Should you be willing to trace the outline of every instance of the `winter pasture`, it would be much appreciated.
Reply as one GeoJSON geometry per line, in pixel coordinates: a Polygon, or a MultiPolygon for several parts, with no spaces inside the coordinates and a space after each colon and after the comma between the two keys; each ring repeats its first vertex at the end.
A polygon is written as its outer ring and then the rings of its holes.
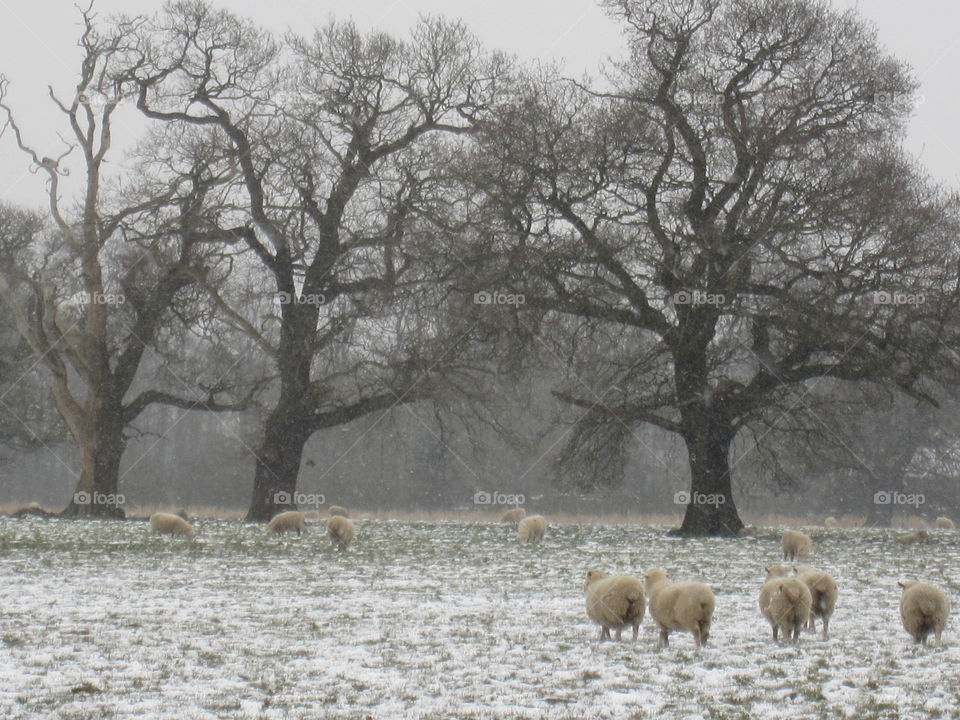
{"type": "Polygon", "coordinates": [[[892,531],[810,529],[815,545],[811,563],[833,572],[841,588],[828,642],[806,633],[799,648],[774,645],[755,603],[765,565],[779,562],[777,533],[742,540],[681,540],[664,537],[664,527],[565,525],[551,527],[543,546],[521,546],[509,526],[492,523],[358,521],[358,539],[348,552],[336,553],[316,525],[303,536],[267,537],[261,527],[220,520],[199,521],[197,541],[150,536],[146,523],[0,518],[0,718],[168,718],[177,720],[207,718],[708,718],[719,720],[758,718],[952,718],[960,715],[960,650],[955,623],[948,626],[944,647],[915,648],[899,624],[897,579],[917,576],[941,585],[956,603],[960,595],[960,559],[955,534],[939,532],[927,544],[906,546],[891,542],[892,531]],[[673,634],[670,648],[656,653],[652,619],[645,617],[639,643],[598,643],[598,630],[585,617],[582,583],[589,566],[638,575],[657,564],[677,579],[703,579],[715,588],[717,608],[709,647],[697,654],[689,635],[673,634]]]}

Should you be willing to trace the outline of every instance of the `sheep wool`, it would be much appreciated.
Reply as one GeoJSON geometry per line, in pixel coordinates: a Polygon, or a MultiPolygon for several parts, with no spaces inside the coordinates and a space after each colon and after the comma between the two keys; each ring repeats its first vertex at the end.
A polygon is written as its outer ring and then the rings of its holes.
{"type": "Polygon", "coordinates": [[[828,637],[828,631],[830,619],[834,611],[838,595],[838,586],[834,578],[827,573],[808,566],[799,566],[794,569],[798,579],[806,584],[811,594],[812,601],[808,627],[810,631],[815,632],[816,627],[815,618],[821,618],[822,626],[822,636],[825,641],[828,637]]]}
{"type": "Polygon", "coordinates": [[[797,578],[778,575],[772,577],[768,568],[768,578],[761,588],[759,603],[761,612],[770,624],[774,640],[778,640],[778,631],[784,641],[798,643],[802,628],[808,623],[812,601],[811,594],[806,584],[797,578]]]}
{"type": "Polygon", "coordinates": [[[331,505],[328,510],[330,516],[338,516],[346,518],[349,518],[350,516],[349,512],[344,507],[336,505],[331,505]]]}
{"type": "Polygon", "coordinates": [[[329,536],[333,541],[338,550],[346,550],[354,539],[355,535],[355,528],[354,524],[350,519],[339,515],[330,518],[327,523],[327,531],[329,536]]]}
{"type": "Polygon", "coordinates": [[[838,527],[838,522],[836,518],[832,516],[828,516],[824,521],[824,526],[827,528],[834,528],[838,527]]]}
{"type": "Polygon", "coordinates": [[[287,511],[278,514],[271,519],[266,528],[266,534],[278,534],[288,532],[296,532],[299,536],[305,529],[305,522],[304,513],[297,511],[287,511]]]}
{"type": "Polygon", "coordinates": [[[936,518],[935,522],[935,526],[940,529],[954,530],[955,526],[954,522],[949,518],[942,516],[936,518]]]}
{"type": "Polygon", "coordinates": [[[796,561],[804,559],[810,555],[812,551],[812,541],[809,536],[801,532],[791,530],[787,530],[782,533],[781,546],[784,560],[796,561]]]}
{"type": "Polygon", "coordinates": [[[921,529],[907,535],[898,537],[894,541],[905,544],[910,543],[917,543],[926,541],[928,538],[928,531],[921,529]]]}
{"type": "Polygon", "coordinates": [[[636,578],[624,575],[610,576],[603,571],[592,569],[587,572],[584,586],[587,614],[590,619],[601,626],[600,640],[611,640],[610,629],[616,629],[616,640],[620,642],[623,628],[631,625],[633,633],[633,641],[637,640],[640,626],[645,613],[645,596],[642,582],[636,578]]]}
{"type": "Polygon", "coordinates": [[[522,508],[512,508],[505,511],[501,516],[500,521],[504,523],[510,523],[517,524],[526,517],[526,510],[522,508]]]}
{"type": "Polygon", "coordinates": [[[195,538],[196,532],[192,525],[182,518],[173,514],[158,512],[151,515],[149,522],[152,532],[159,534],[195,538]]]}
{"type": "Polygon", "coordinates": [[[713,592],[707,585],[697,582],[671,583],[662,569],[654,568],[647,571],[644,577],[644,588],[649,601],[650,613],[659,627],[658,648],[669,645],[668,638],[670,630],[686,630],[691,632],[698,648],[703,647],[708,640],[715,606],[715,597],[713,592]]]}
{"type": "Polygon", "coordinates": [[[518,540],[522,542],[538,542],[543,540],[547,528],[547,524],[544,518],[540,515],[528,516],[519,522],[518,529],[518,540]]]}
{"type": "Polygon", "coordinates": [[[898,582],[903,589],[900,605],[900,612],[904,628],[917,644],[926,644],[928,636],[932,633],[939,644],[950,613],[950,601],[943,591],[932,585],[911,580],[898,582]]]}

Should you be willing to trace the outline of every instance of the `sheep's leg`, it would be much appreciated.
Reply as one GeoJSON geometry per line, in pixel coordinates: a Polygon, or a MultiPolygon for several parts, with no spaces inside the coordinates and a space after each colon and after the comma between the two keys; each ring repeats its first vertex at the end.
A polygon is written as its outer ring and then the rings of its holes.
{"type": "Polygon", "coordinates": [[[778,636],[779,626],[775,624],[774,623],[772,627],[773,633],[773,639],[775,642],[778,640],[778,636]]]}
{"type": "Polygon", "coordinates": [[[669,645],[668,637],[669,631],[666,627],[662,626],[661,625],[658,643],[658,649],[664,647],[668,647],[669,645]]]}
{"type": "Polygon", "coordinates": [[[830,619],[828,615],[824,615],[822,619],[822,638],[826,641],[828,638],[828,629],[829,619],[830,619]]]}
{"type": "Polygon", "coordinates": [[[610,630],[608,626],[602,626],[601,633],[601,641],[609,641],[611,638],[610,634],[610,630]]]}
{"type": "Polygon", "coordinates": [[[616,634],[615,638],[618,643],[622,640],[622,626],[618,626],[616,630],[616,634]]]}
{"type": "Polygon", "coordinates": [[[632,627],[633,632],[632,637],[633,641],[636,642],[638,638],[640,624],[638,623],[634,623],[632,627]]]}

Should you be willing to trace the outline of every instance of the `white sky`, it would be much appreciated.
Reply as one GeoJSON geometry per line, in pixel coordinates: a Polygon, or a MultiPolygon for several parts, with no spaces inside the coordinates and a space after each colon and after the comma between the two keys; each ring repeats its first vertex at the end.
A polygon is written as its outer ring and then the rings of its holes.
{"type": "MultiPolygon", "coordinates": [[[[568,75],[593,72],[606,57],[620,55],[625,45],[618,25],[605,16],[594,0],[357,0],[349,3],[320,0],[220,0],[216,3],[280,31],[291,27],[302,32],[333,17],[352,16],[361,26],[404,33],[422,12],[462,18],[487,46],[526,58],[554,58],[563,62],[568,75]]],[[[892,52],[911,63],[921,81],[924,101],[917,109],[908,143],[910,150],[920,157],[936,178],[960,188],[960,4],[954,0],[831,0],[840,7],[859,6],[861,13],[878,23],[881,39],[892,52]]],[[[57,114],[45,96],[47,83],[69,95],[75,82],[76,42],[79,26],[73,0],[0,0],[0,72],[14,82],[9,95],[29,140],[44,154],[54,154],[57,149],[57,114]]],[[[43,201],[43,181],[39,175],[30,175],[26,157],[18,152],[8,136],[0,139],[0,199],[38,207],[43,201]]],[[[98,13],[152,11],[160,6],[160,0],[97,0],[98,13]]],[[[130,127],[137,127],[132,111],[127,117],[130,127]]]]}

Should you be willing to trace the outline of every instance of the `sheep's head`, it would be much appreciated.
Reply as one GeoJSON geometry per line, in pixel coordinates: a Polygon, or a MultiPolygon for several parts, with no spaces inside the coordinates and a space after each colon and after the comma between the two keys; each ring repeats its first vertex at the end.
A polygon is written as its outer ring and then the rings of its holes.
{"type": "Polygon", "coordinates": [[[658,568],[652,568],[647,571],[644,576],[644,581],[645,589],[648,595],[651,595],[653,589],[660,585],[669,582],[666,573],[662,570],[658,568]]]}
{"type": "Polygon", "coordinates": [[[775,565],[765,568],[767,580],[776,577],[783,577],[788,575],[788,570],[784,566],[775,565]]]}
{"type": "Polygon", "coordinates": [[[608,573],[601,570],[595,569],[589,569],[586,575],[586,579],[584,587],[585,589],[589,587],[592,583],[600,579],[608,576],[608,573]]]}

